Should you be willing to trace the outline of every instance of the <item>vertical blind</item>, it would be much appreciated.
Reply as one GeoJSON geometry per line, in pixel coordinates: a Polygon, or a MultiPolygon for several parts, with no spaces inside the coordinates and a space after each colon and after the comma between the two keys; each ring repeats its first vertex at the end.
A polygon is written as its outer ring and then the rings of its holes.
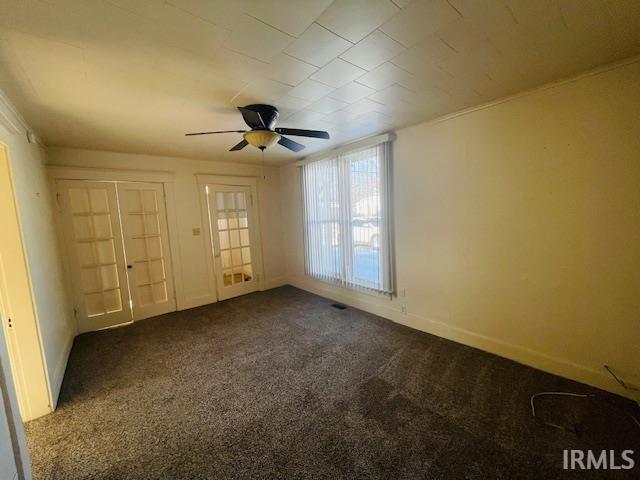
{"type": "Polygon", "coordinates": [[[354,288],[361,288],[389,294],[393,293],[391,181],[391,142],[386,142],[359,149],[303,165],[302,171],[304,206],[305,262],[307,274],[316,278],[354,288]]]}

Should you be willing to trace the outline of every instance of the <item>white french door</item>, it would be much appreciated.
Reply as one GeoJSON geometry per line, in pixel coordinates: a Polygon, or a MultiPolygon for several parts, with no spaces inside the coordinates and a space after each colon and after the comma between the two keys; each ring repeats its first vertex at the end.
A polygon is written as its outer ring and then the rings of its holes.
{"type": "Polygon", "coordinates": [[[115,183],[69,180],[58,182],[59,200],[61,204],[65,242],[69,258],[75,304],[81,331],[95,330],[132,321],[131,307],[129,300],[125,262],[119,216],[116,188],[115,183]]]}
{"type": "Polygon", "coordinates": [[[256,232],[255,209],[253,203],[252,190],[250,186],[242,186],[209,184],[205,186],[214,260],[218,299],[223,300],[256,291],[259,287],[258,280],[258,238],[256,232]]]}
{"type": "Polygon", "coordinates": [[[176,310],[176,302],[173,293],[173,282],[166,217],[162,185],[151,183],[118,183],[117,187],[124,238],[125,252],[134,321],[176,310]]]}
{"type": "Polygon", "coordinates": [[[62,213],[63,231],[72,280],[74,300],[80,331],[90,331],[126,323],[175,310],[176,306],[173,290],[165,209],[161,184],[123,183],[77,180],[59,180],[57,186],[62,213]]]}

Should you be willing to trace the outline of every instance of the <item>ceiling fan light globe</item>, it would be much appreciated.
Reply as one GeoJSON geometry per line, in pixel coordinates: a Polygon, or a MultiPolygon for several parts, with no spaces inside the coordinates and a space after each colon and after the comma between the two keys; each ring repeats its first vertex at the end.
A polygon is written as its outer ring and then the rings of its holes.
{"type": "Polygon", "coordinates": [[[244,139],[251,145],[257,148],[262,149],[272,146],[280,140],[281,136],[277,133],[267,130],[253,130],[247,132],[243,134],[244,139]]]}

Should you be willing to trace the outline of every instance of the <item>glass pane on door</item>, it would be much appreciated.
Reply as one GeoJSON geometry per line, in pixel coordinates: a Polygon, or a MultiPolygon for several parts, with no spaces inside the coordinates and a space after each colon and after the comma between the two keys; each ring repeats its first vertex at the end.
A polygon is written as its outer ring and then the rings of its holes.
{"type": "Polygon", "coordinates": [[[242,191],[239,192],[217,192],[215,200],[218,236],[222,270],[222,282],[225,287],[252,281],[253,275],[250,238],[249,233],[247,202],[247,194],[242,191]]]}
{"type": "Polygon", "coordinates": [[[127,250],[127,258],[132,267],[132,274],[129,278],[132,287],[137,293],[137,308],[164,303],[168,302],[167,283],[165,268],[165,253],[163,249],[160,227],[159,191],[155,189],[146,189],[142,187],[133,187],[127,186],[123,188],[126,219],[126,236],[133,248],[127,250]]]}
{"type": "Polygon", "coordinates": [[[103,188],[97,187],[84,187],[80,186],[68,189],[71,222],[80,272],[79,281],[81,286],[85,309],[87,317],[93,317],[123,311],[121,287],[117,267],[115,244],[116,239],[112,228],[112,213],[107,194],[108,185],[103,188]]]}

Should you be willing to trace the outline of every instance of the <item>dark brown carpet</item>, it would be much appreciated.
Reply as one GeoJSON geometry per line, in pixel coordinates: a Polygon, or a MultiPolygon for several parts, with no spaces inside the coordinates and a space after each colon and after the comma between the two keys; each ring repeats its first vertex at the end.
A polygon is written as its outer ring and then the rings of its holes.
{"type": "Polygon", "coordinates": [[[639,416],[635,404],[609,394],[480,351],[413,330],[355,309],[336,310],[329,300],[286,286],[191,310],[169,314],[123,328],[81,335],[75,340],[57,412],[26,425],[35,479],[91,479],[376,478],[477,479],[556,478],[638,478],[639,465],[632,471],[574,473],[561,471],[563,449],[634,449],[639,464],[640,431],[628,414],[639,416]],[[547,390],[595,393],[595,398],[542,398],[537,406],[541,417],[575,431],[567,431],[545,425],[531,417],[529,395],[547,390]]]}

